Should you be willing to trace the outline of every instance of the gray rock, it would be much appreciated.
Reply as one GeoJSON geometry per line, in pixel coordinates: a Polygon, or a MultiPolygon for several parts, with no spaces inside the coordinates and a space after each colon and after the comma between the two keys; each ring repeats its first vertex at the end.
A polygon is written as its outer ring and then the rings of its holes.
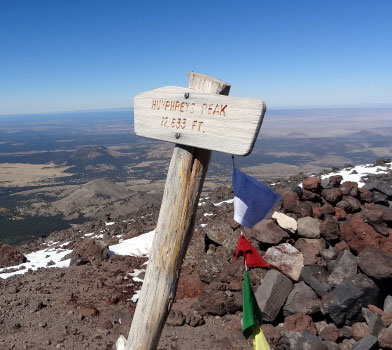
{"type": "Polygon", "coordinates": [[[374,336],[378,336],[383,329],[387,327],[386,326],[379,315],[370,311],[370,310],[366,308],[362,308],[362,313],[368,325],[369,333],[374,336]]]}
{"type": "Polygon", "coordinates": [[[374,350],[378,349],[378,338],[372,335],[368,335],[356,343],[352,349],[353,350],[374,350]]]}
{"type": "Polygon", "coordinates": [[[364,273],[368,276],[374,279],[385,279],[392,278],[392,255],[391,255],[384,251],[376,248],[367,248],[358,254],[359,266],[364,273]]]}
{"type": "Polygon", "coordinates": [[[345,196],[342,201],[338,202],[335,206],[343,209],[348,213],[353,213],[361,209],[361,205],[360,201],[353,197],[349,196],[345,196]]]}
{"type": "Polygon", "coordinates": [[[331,286],[327,280],[328,276],[328,272],[324,267],[317,265],[312,265],[310,266],[304,266],[301,272],[301,276],[302,280],[314,290],[320,297],[327,293],[331,290],[331,286]]]}
{"type": "Polygon", "coordinates": [[[297,229],[298,233],[301,237],[310,238],[316,238],[320,237],[320,225],[319,220],[316,219],[309,216],[298,219],[298,224],[297,229]]]}
{"type": "Polygon", "coordinates": [[[325,219],[321,224],[320,229],[321,235],[327,240],[335,240],[339,238],[340,236],[340,232],[339,225],[337,221],[334,217],[328,215],[325,219]]]}
{"type": "Polygon", "coordinates": [[[284,345],[286,350],[328,350],[327,345],[322,342],[319,337],[313,334],[308,331],[300,332],[293,331],[289,332],[285,332],[283,337],[284,345]]]}
{"type": "Polygon", "coordinates": [[[339,350],[339,346],[335,342],[329,341],[323,341],[323,345],[324,344],[326,345],[328,350],[339,350]]]}
{"type": "Polygon", "coordinates": [[[357,274],[340,284],[330,292],[326,294],[322,297],[321,310],[324,315],[329,315],[337,326],[341,326],[345,323],[350,324],[354,322],[361,321],[363,317],[361,312],[361,308],[370,304],[375,304],[377,301],[379,289],[375,283],[365,275],[357,274]]]}
{"type": "Polygon", "coordinates": [[[278,314],[285,302],[288,296],[292,289],[293,284],[292,284],[291,280],[276,270],[269,270],[266,275],[261,285],[256,289],[255,296],[259,306],[263,314],[263,320],[267,322],[273,322],[276,318],[278,314]]]}
{"type": "Polygon", "coordinates": [[[292,314],[298,313],[313,314],[320,311],[320,300],[312,289],[307,285],[303,282],[298,282],[300,283],[295,284],[287,299],[286,303],[283,310],[285,316],[292,314]]]}
{"type": "Polygon", "coordinates": [[[385,312],[392,312],[392,296],[390,295],[388,295],[385,299],[384,301],[383,310],[385,312]]]}
{"type": "Polygon", "coordinates": [[[198,272],[200,280],[204,282],[209,283],[214,280],[214,279],[223,269],[223,267],[225,263],[225,261],[218,256],[214,255],[208,255],[204,254],[202,260],[203,258],[203,260],[200,265],[199,271],[198,272]]]}
{"type": "Polygon", "coordinates": [[[335,259],[337,259],[336,258],[338,254],[334,247],[330,246],[328,247],[330,248],[320,250],[320,254],[325,260],[329,261],[335,259]]]}
{"type": "Polygon", "coordinates": [[[345,250],[339,258],[338,258],[330,275],[328,278],[328,281],[331,285],[335,286],[341,283],[348,278],[356,274],[358,265],[358,260],[349,250],[345,250]]]}
{"type": "Polygon", "coordinates": [[[369,182],[368,181],[364,187],[364,188],[372,190],[376,190],[388,196],[392,196],[392,184],[391,180],[387,181],[383,181],[378,179],[374,179],[373,181],[369,182]]]}
{"type": "Polygon", "coordinates": [[[260,242],[270,244],[278,244],[285,238],[289,237],[288,233],[282,229],[271,219],[266,219],[268,220],[263,220],[256,224],[253,228],[251,232],[251,237],[255,239],[260,242]]]}

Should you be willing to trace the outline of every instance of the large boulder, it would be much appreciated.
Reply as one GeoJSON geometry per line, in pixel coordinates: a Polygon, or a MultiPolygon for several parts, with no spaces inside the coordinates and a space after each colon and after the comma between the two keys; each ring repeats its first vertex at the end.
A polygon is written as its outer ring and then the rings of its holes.
{"type": "Polygon", "coordinates": [[[291,280],[286,277],[282,274],[276,270],[269,270],[260,286],[256,289],[255,296],[263,316],[263,320],[267,322],[273,322],[276,318],[278,314],[285,302],[288,296],[292,289],[292,284],[291,280]]]}
{"type": "Polygon", "coordinates": [[[0,244],[0,268],[1,268],[18,265],[23,263],[27,261],[26,257],[22,254],[15,248],[11,246],[4,244],[0,244]]]}
{"type": "Polygon", "coordinates": [[[330,292],[326,294],[322,297],[321,310],[324,314],[329,316],[337,326],[341,326],[345,324],[349,324],[362,320],[362,307],[376,303],[379,295],[379,289],[375,283],[365,275],[357,274],[340,284],[330,292]]]}
{"type": "Polygon", "coordinates": [[[288,243],[283,243],[277,246],[271,247],[267,251],[264,257],[267,262],[278,269],[287,276],[296,281],[298,280],[303,266],[304,266],[303,261],[304,262],[303,254],[290,244],[288,243]]]}
{"type": "Polygon", "coordinates": [[[362,251],[367,248],[372,247],[378,248],[385,251],[390,254],[392,254],[392,236],[386,237],[375,231],[373,227],[369,225],[360,217],[351,217],[347,222],[342,225],[341,230],[341,235],[343,239],[347,242],[351,249],[358,253],[362,251]]]}

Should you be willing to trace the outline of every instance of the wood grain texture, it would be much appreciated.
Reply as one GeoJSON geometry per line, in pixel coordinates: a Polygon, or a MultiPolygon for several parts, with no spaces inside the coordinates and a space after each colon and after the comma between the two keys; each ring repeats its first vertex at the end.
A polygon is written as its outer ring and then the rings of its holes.
{"type": "MultiPolygon", "coordinates": [[[[211,151],[182,145],[177,145],[174,150],[169,168],[154,240],[144,281],[128,338],[126,350],[153,350],[157,348],[162,330],[174,300],[182,263],[193,232],[197,206],[211,155],[211,151]]],[[[206,89],[218,93],[228,93],[230,86],[218,79],[195,73],[189,73],[189,87],[196,89],[206,89]]]]}
{"type": "MultiPolygon", "coordinates": [[[[252,150],[262,123],[266,107],[264,102],[258,99],[240,98],[219,95],[198,91],[194,89],[169,86],[145,92],[136,96],[134,100],[134,123],[136,135],[217,151],[238,155],[248,155],[252,150]]],[[[216,91],[217,87],[210,82],[201,87],[216,91]]]]}

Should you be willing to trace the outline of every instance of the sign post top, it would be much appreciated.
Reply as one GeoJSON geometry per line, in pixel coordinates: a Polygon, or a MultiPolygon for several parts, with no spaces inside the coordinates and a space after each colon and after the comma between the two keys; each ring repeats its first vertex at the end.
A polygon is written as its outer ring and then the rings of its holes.
{"type": "MultiPolygon", "coordinates": [[[[135,131],[137,135],[211,150],[223,152],[235,155],[248,155],[252,150],[262,123],[266,107],[264,102],[258,99],[239,98],[202,92],[189,88],[168,86],[138,94],[134,100],[134,117],[135,131]]],[[[211,84],[210,91],[219,90],[225,85],[228,93],[230,86],[218,79],[214,78],[207,81],[211,84]]]]}

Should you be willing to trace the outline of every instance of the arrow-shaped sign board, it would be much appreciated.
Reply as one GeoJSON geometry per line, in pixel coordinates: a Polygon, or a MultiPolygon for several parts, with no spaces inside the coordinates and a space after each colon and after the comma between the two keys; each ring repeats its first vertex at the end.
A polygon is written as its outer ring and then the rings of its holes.
{"type": "Polygon", "coordinates": [[[263,120],[265,109],[265,103],[259,99],[239,98],[201,92],[186,88],[169,86],[138,94],[134,100],[134,121],[135,131],[137,135],[170,142],[237,155],[248,155],[252,150],[263,120]]]}

